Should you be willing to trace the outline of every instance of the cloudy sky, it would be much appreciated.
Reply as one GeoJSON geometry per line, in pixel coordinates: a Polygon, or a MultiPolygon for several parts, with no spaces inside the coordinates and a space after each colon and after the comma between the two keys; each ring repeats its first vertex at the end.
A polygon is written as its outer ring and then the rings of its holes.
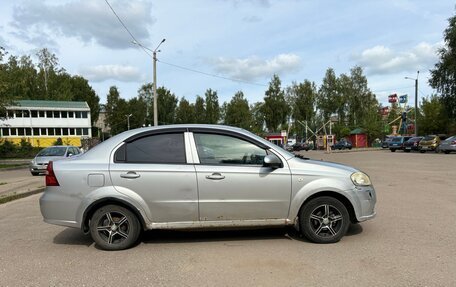
{"type": "MultiPolygon", "coordinates": [[[[307,79],[320,84],[327,68],[332,67],[337,74],[346,73],[356,65],[363,67],[371,89],[382,103],[387,103],[387,95],[395,93],[411,95],[410,104],[414,104],[414,81],[403,79],[407,76],[415,78],[419,69],[419,98],[424,97],[434,92],[427,83],[429,72],[438,59],[436,52],[442,45],[443,31],[448,25],[447,19],[455,14],[455,1],[403,0],[364,1],[346,0],[311,1],[289,0],[168,0],[126,1],[108,0],[135,39],[144,46],[153,49],[165,38],[158,54],[157,72],[158,86],[165,86],[179,98],[184,97],[193,102],[197,94],[202,96],[208,87],[217,91],[221,102],[229,100],[236,91],[242,90],[251,103],[261,100],[273,74],[278,74],[284,86],[307,79]]],[[[0,44],[12,55],[33,55],[45,46],[58,56],[60,65],[70,73],[85,76],[104,103],[110,86],[117,85],[123,98],[133,98],[143,83],[152,81],[152,57],[132,42],[133,38],[118,21],[105,0],[13,1],[1,0],[0,19],[0,44]]]]}

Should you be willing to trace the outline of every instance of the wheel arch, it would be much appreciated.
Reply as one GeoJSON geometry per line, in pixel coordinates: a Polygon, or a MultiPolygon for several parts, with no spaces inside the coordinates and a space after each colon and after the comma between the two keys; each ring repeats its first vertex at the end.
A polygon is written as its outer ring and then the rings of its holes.
{"type": "Polygon", "coordinates": [[[84,210],[81,228],[84,233],[89,233],[89,222],[92,216],[97,209],[103,206],[108,205],[118,205],[128,209],[137,217],[140,223],[142,231],[146,229],[146,223],[140,211],[134,206],[132,204],[120,199],[112,197],[107,197],[98,200],[92,203],[84,210]]]}
{"type": "Polygon", "coordinates": [[[316,198],[325,196],[332,197],[338,200],[346,207],[350,217],[350,222],[354,223],[358,222],[355,211],[353,205],[349,199],[343,195],[337,192],[326,190],[328,191],[323,191],[313,194],[306,199],[301,205],[300,210],[299,208],[298,214],[301,214],[301,212],[305,205],[312,200],[316,198]]]}

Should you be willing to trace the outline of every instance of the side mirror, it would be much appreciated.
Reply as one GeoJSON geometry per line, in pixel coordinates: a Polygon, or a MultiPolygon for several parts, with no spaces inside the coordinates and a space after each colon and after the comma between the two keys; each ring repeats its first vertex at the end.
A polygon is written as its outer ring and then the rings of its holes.
{"type": "Polygon", "coordinates": [[[281,161],[276,155],[272,154],[271,154],[264,157],[263,166],[265,167],[269,167],[275,169],[280,168],[283,166],[281,161]]]}
{"type": "Polygon", "coordinates": [[[73,152],[72,154],[71,152],[67,154],[67,157],[72,157],[73,156],[73,152]]]}

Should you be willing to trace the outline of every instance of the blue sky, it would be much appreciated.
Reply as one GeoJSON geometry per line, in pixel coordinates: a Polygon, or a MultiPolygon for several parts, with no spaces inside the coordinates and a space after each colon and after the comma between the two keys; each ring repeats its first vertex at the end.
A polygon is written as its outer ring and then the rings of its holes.
{"type": "MultiPolygon", "coordinates": [[[[443,0],[348,1],[251,0],[137,1],[108,0],[135,38],[145,46],[154,49],[162,39],[166,38],[158,55],[157,74],[158,86],[165,86],[179,98],[184,97],[192,102],[209,88],[218,92],[220,102],[229,101],[237,91],[242,90],[250,103],[261,101],[273,74],[278,74],[284,87],[308,79],[320,85],[326,71],[331,66],[337,74],[346,73],[356,65],[363,67],[370,88],[382,103],[387,104],[387,96],[393,93],[410,95],[409,104],[414,105],[414,82],[403,77],[415,77],[419,69],[419,98],[424,97],[434,92],[427,82],[429,71],[438,60],[437,49],[443,45],[443,32],[448,24],[447,19],[455,14],[455,2],[443,0]],[[175,66],[242,81],[233,81],[189,71],[175,66]]],[[[56,54],[62,67],[70,73],[84,75],[104,103],[110,86],[117,86],[122,97],[127,99],[136,96],[141,85],[152,80],[152,58],[131,42],[132,38],[118,21],[104,0],[26,1],[2,1],[0,12],[0,43],[12,55],[33,55],[41,48],[46,47],[56,54]]]]}

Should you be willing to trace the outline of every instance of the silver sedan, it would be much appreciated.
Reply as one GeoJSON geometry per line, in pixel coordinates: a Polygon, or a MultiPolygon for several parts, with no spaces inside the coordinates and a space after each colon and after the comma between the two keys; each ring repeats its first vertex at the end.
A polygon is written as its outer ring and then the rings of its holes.
{"type": "Polygon", "coordinates": [[[175,125],[136,129],[128,131],[111,138],[78,157],[57,161],[48,165],[46,179],[46,189],[40,200],[41,212],[46,222],[54,224],[78,228],[91,235],[96,244],[103,249],[116,250],[132,247],[139,241],[141,231],[153,229],[181,229],[272,226],[294,226],[309,240],[320,243],[331,243],[339,241],[345,234],[351,222],[360,222],[373,218],[375,214],[376,193],[367,174],[354,168],[338,164],[300,158],[249,132],[238,128],[212,125],[175,125]]]}

